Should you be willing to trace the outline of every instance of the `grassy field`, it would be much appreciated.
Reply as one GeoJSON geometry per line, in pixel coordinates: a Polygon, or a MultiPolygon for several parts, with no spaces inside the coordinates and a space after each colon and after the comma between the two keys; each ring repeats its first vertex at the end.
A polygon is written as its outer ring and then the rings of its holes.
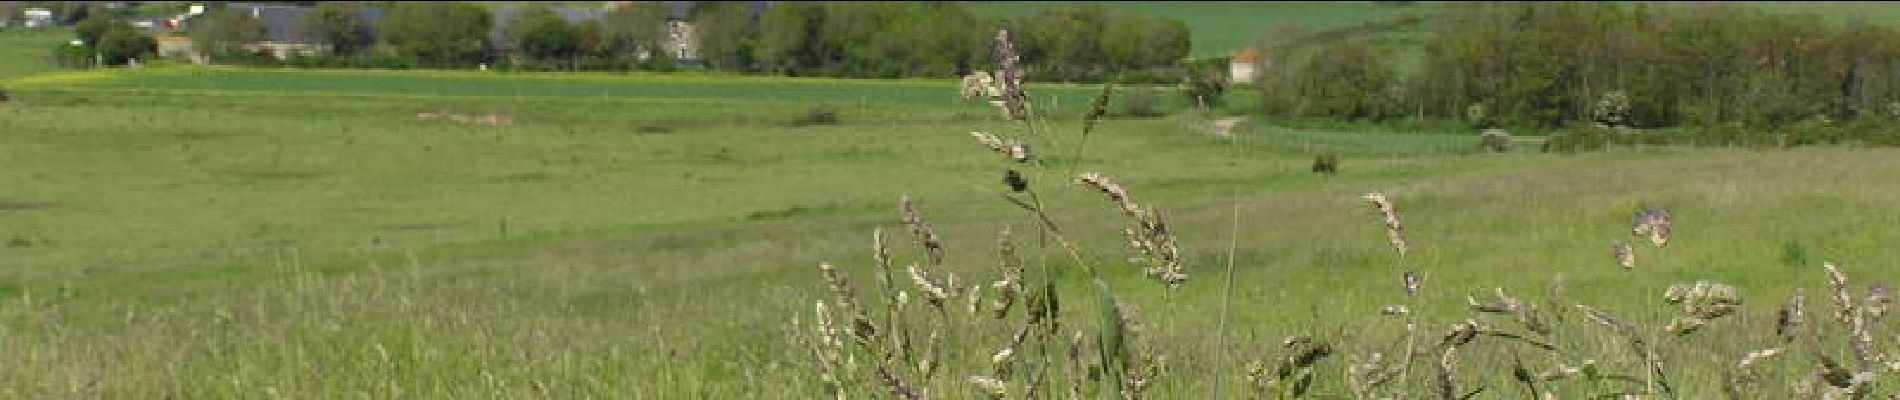
{"type": "MultiPolygon", "coordinates": [[[[1074,265],[1094,265],[1157,358],[1151,398],[1198,398],[1243,392],[1249,362],[1277,365],[1283,336],[1306,335],[1331,344],[1332,355],[1313,365],[1318,393],[1349,398],[1348,367],[1381,352],[1389,362],[1406,331],[1380,307],[1410,303],[1427,347],[1469,314],[1465,298],[1490,299],[1499,288],[1545,311],[1558,352],[1537,351],[1488,337],[1460,349],[1454,384],[1483,398],[1525,397],[1507,366],[1518,360],[1536,371],[1593,360],[1608,374],[1647,379],[1624,338],[1590,322],[1574,305],[1585,304],[1638,324],[1681,398],[1720,397],[1735,362],[1750,351],[1780,346],[1790,353],[1763,365],[1762,397],[1785,397],[1821,354],[1852,361],[1835,323],[1822,261],[1840,262],[1857,294],[1873,283],[1894,284],[1900,188],[1879,180],[1894,164],[1894,150],[1821,148],[1781,151],[1651,148],[1576,155],[1474,154],[1475,136],[1457,134],[1375,134],[1277,128],[1268,120],[1244,124],[1232,139],[1204,133],[1213,115],[1107,119],[1082,143],[1078,116],[1098,87],[1033,86],[1031,93],[1051,118],[1032,129],[1000,119],[989,105],[955,99],[954,82],[620,75],[493,75],[468,72],[323,72],[176,67],[25,75],[3,81],[17,98],[0,106],[0,284],[0,352],[17,362],[0,370],[0,398],[824,398],[812,356],[813,302],[832,300],[816,265],[842,267],[871,311],[885,308],[873,260],[872,231],[882,227],[900,268],[912,264],[971,283],[997,279],[997,231],[1013,230],[1032,277],[1063,292],[1059,333],[1038,339],[1064,351],[1072,334],[1094,340],[1104,329],[1092,279],[1074,265]],[[1168,215],[1190,281],[1172,291],[1145,278],[1126,259],[1125,218],[1098,191],[1070,182],[1082,171],[1105,172],[1168,215]],[[1732,284],[1746,299],[1738,312],[1685,337],[1659,331],[1683,311],[1662,301],[1664,287],[1700,279],[1732,284]],[[1081,259],[1036,236],[1038,220],[1004,200],[1003,169],[1020,169],[1081,259]],[[946,265],[931,266],[895,211],[903,196],[912,197],[945,245],[946,265]],[[1798,289],[1805,291],[1815,340],[1786,344],[1776,336],[1775,311],[1798,289]],[[1667,207],[1675,220],[1675,239],[1660,249],[1630,236],[1629,218],[1644,207],[1667,207]],[[1376,190],[1389,196],[1403,217],[1410,251],[1396,258],[1377,214],[1358,196],[1376,190]],[[1014,165],[972,141],[971,130],[1029,140],[1039,162],[1014,165]],[[513,123],[494,127],[418,117],[419,112],[509,116],[513,123]],[[838,124],[798,126],[794,120],[822,103],[839,107],[838,124]],[[1617,240],[1638,244],[1636,269],[1620,269],[1607,246],[1617,240]],[[1337,176],[1307,172],[1320,152],[1343,158],[1337,176]],[[1399,278],[1408,269],[1425,276],[1419,296],[1407,298],[1399,278]]],[[[913,301],[892,326],[921,338],[942,334],[932,370],[906,365],[898,371],[937,398],[979,397],[968,376],[996,374],[988,359],[1023,322],[922,305],[925,294],[899,279],[913,301]]],[[[1396,386],[1421,396],[1432,391],[1440,354],[1435,346],[1396,386]]],[[[1571,398],[1630,386],[1611,377],[1595,385],[1579,378],[1548,382],[1544,388],[1571,398]]],[[[846,392],[883,394],[860,352],[846,392]]],[[[1054,372],[1055,388],[1079,387],[1081,398],[1110,397],[1101,384],[1068,382],[1086,373],[1054,372]]],[[[1890,317],[1873,321],[1875,350],[1900,349],[1890,317]]],[[[1474,318],[1522,334],[1507,315],[1474,318]]]]}
{"type": "Polygon", "coordinates": [[[72,38],[70,29],[19,30],[11,29],[0,30],[0,83],[12,78],[53,71],[56,67],[52,62],[51,55],[55,46],[72,38]]]}

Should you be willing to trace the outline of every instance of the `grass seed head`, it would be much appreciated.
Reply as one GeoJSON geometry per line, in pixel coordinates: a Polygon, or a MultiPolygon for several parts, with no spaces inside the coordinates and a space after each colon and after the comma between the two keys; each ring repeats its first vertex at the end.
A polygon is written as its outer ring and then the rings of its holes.
{"type": "Polygon", "coordinates": [[[1884,284],[1874,284],[1869,289],[1869,295],[1867,296],[1865,309],[1870,317],[1876,319],[1884,317],[1891,309],[1894,300],[1892,288],[1884,284]]]}
{"type": "Polygon", "coordinates": [[[1362,198],[1373,204],[1381,215],[1388,230],[1389,240],[1391,244],[1400,257],[1405,256],[1408,251],[1408,247],[1403,226],[1393,204],[1381,192],[1373,192],[1362,196],[1362,198]]]}
{"type": "Polygon", "coordinates": [[[944,248],[938,237],[923,218],[921,212],[916,209],[909,195],[903,195],[900,200],[900,215],[912,234],[917,237],[918,241],[926,250],[933,266],[942,265],[944,256],[944,248]]]}
{"type": "Polygon", "coordinates": [[[1611,246],[1614,256],[1620,266],[1626,269],[1633,269],[1635,265],[1635,260],[1633,250],[1629,245],[1620,241],[1616,241],[1611,246]]]}
{"type": "Polygon", "coordinates": [[[1025,177],[1019,172],[1013,169],[1007,169],[1003,181],[1010,189],[1013,192],[1023,192],[1027,190],[1029,183],[1025,177]]]}
{"type": "Polygon", "coordinates": [[[986,376],[971,376],[968,379],[971,384],[975,386],[991,399],[1002,399],[1008,397],[1007,386],[1004,382],[998,379],[986,376]]]}
{"type": "Polygon", "coordinates": [[[996,77],[1002,96],[1001,102],[1005,116],[1013,120],[1023,120],[1028,119],[1030,112],[1027,96],[1022,84],[1023,76],[1020,56],[1012,42],[1008,29],[998,30],[993,43],[992,51],[994,59],[998,64],[996,77]]]}
{"type": "Polygon", "coordinates": [[[1749,352],[1738,364],[1738,368],[1745,369],[1749,369],[1767,359],[1779,355],[1784,351],[1780,348],[1770,348],[1749,352]]]}

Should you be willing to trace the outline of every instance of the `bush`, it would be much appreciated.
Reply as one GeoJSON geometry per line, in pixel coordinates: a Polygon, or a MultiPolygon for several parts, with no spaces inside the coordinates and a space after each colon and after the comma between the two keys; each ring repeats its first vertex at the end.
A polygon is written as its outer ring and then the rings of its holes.
{"type": "Polygon", "coordinates": [[[1127,91],[1127,95],[1118,102],[1118,115],[1126,117],[1156,117],[1166,115],[1160,111],[1159,96],[1153,88],[1145,87],[1127,91]]]}
{"type": "Polygon", "coordinates": [[[1323,154],[1316,157],[1312,169],[1312,173],[1322,173],[1331,174],[1336,173],[1339,165],[1339,161],[1336,155],[1329,154],[1323,154]]]}
{"type": "Polygon", "coordinates": [[[1224,74],[1217,69],[1202,69],[1195,73],[1191,73],[1182,93],[1190,103],[1198,106],[1203,105],[1209,108],[1217,108],[1223,104],[1222,97],[1228,88],[1228,83],[1224,74]]]}
{"type": "Polygon", "coordinates": [[[790,125],[800,127],[818,125],[838,125],[840,121],[836,108],[828,105],[819,105],[808,110],[794,118],[790,125]]]}
{"type": "Polygon", "coordinates": [[[1786,138],[1781,144],[1786,147],[1821,144],[1837,144],[1848,136],[1843,130],[1833,126],[1832,122],[1825,116],[1816,116],[1793,124],[1786,129],[1786,138]]]}
{"type": "Polygon", "coordinates": [[[1504,130],[1494,128],[1485,130],[1480,136],[1479,147],[1480,151],[1499,152],[1508,152],[1510,148],[1512,136],[1504,130]]]}

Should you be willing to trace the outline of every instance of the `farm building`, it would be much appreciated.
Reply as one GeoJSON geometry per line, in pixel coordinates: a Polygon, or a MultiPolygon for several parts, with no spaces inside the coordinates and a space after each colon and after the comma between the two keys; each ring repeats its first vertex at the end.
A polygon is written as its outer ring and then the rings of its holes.
{"type": "Polygon", "coordinates": [[[164,35],[155,37],[157,45],[156,52],[160,57],[168,58],[187,59],[191,60],[195,63],[201,63],[204,61],[202,57],[193,47],[193,42],[188,36],[178,35],[164,35]]]}
{"type": "Polygon", "coordinates": [[[1249,48],[1239,52],[1231,58],[1229,69],[1230,84],[1252,84],[1258,77],[1258,70],[1264,67],[1264,59],[1257,49],[1249,48]]]}

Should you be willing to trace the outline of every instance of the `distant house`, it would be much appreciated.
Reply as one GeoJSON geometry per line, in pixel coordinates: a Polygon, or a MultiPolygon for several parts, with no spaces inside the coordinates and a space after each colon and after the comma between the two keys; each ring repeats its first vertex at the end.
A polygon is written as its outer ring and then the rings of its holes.
{"type": "Polygon", "coordinates": [[[1237,84],[1253,84],[1258,77],[1258,69],[1266,66],[1265,60],[1257,49],[1248,48],[1233,56],[1230,61],[1229,70],[1230,83],[1237,84]]]}
{"type": "MultiPolygon", "coordinates": [[[[321,43],[305,34],[303,24],[304,18],[311,8],[302,6],[271,4],[234,4],[227,5],[227,9],[262,20],[266,28],[264,41],[244,45],[246,50],[258,52],[265,52],[279,59],[284,59],[293,56],[312,56],[328,53],[331,49],[330,45],[321,43]]],[[[373,40],[378,26],[386,13],[383,9],[376,7],[360,7],[359,16],[366,24],[373,40]]]]}
{"type": "Polygon", "coordinates": [[[205,62],[202,56],[193,47],[193,42],[188,36],[176,35],[164,35],[155,37],[157,44],[156,52],[160,57],[180,59],[188,59],[196,63],[201,63],[205,62]]]}
{"type": "Polygon", "coordinates": [[[55,26],[54,14],[52,10],[47,8],[26,8],[22,13],[23,20],[21,22],[21,26],[30,28],[55,26]]]}

